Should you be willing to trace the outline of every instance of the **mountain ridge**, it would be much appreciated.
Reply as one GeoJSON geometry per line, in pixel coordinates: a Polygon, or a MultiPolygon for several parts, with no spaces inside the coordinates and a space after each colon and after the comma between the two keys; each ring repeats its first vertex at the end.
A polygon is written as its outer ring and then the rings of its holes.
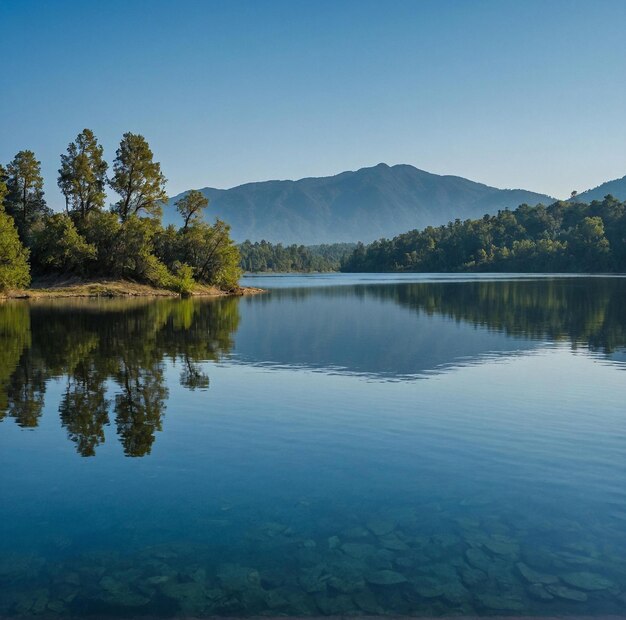
{"type": "MultiPolygon", "coordinates": [[[[205,187],[199,190],[210,200],[207,218],[219,217],[231,224],[233,237],[239,242],[246,239],[305,244],[360,241],[368,242],[381,237],[389,237],[411,229],[443,224],[451,220],[481,217],[486,213],[494,213],[501,209],[514,208],[523,203],[533,204],[554,202],[554,197],[522,189],[500,189],[455,175],[437,175],[406,164],[389,165],[380,163],[374,166],[323,177],[307,177],[296,180],[270,180],[249,182],[227,189],[205,187]]],[[[174,206],[175,201],[187,193],[183,192],[170,199],[164,213],[165,223],[179,222],[174,206]]]]}
{"type": "Polygon", "coordinates": [[[626,200],[626,176],[620,178],[607,181],[598,186],[584,191],[576,195],[575,200],[585,202],[590,202],[594,200],[602,200],[606,195],[610,194],[620,200],[626,200]]]}

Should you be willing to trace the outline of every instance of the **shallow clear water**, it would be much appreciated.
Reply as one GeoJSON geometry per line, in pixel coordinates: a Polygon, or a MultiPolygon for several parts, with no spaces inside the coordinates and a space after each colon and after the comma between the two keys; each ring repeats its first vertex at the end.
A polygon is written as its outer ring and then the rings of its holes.
{"type": "Polygon", "coordinates": [[[625,614],[626,586],[626,278],[377,276],[359,275],[250,277],[247,282],[270,290],[262,296],[216,300],[17,302],[0,306],[0,616],[108,617],[151,616],[386,614],[439,615],[578,615],[625,614]]]}

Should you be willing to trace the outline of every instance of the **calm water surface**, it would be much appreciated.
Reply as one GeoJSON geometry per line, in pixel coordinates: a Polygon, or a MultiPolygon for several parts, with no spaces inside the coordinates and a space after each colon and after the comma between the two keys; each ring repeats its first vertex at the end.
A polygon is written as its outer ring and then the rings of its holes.
{"type": "Polygon", "coordinates": [[[0,616],[53,617],[209,616],[370,614],[453,615],[579,615],[625,614],[626,593],[626,278],[378,276],[360,275],[250,277],[247,282],[270,291],[262,296],[216,300],[21,302],[0,304],[0,616]]]}

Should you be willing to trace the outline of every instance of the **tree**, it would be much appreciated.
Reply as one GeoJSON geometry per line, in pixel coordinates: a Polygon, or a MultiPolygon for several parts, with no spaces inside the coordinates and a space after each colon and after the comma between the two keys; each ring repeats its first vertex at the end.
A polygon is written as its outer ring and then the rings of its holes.
{"type": "Polygon", "coordinates": [[[91,210],[103,208],[105,199],[106,173],[108,166],[103,157],[103,148],[98,143],[91,129],[84,129],[77,137],[75,141],[70,143],[67,148],[67,153],[61,155],[61,166],[59,170],[58,185],[65,197],[67,210],[72,210],[83,220],[91,210]]]}
{"type": "Polygon", "coordinates": [[[8,193],[7,180],[7,173],[4,167],[0,163],[0,209],[4,208],[4,201],[8,193]]]}
{"type": "Polygon", "coordinates": [[[111,188],[119,194],[121,198],[114,206],[113,210],[119,215],[122,221],[126,221],[131,215],[136,215],[143,211],[150,216],[160,218],[162,211],[162,203],[168,199],[165,190],[166,179],[161,171],[160,163],[153,161],[153,154],[147,142],[143,136],[129,132],[124,134],[116,153],[113,168],[114,173],[110,183],[111,188]]]}
{"type": "Polygon", "coordinates": [[[8,194],[5,200],[6,209],[9,215],[13,216],[22,241],[27,242],[30,231],[34,223],[50,212],[44,200],[43,183],[40,165],[32,151],[25,150],[17,153],[7,168],[7,182],[8,194]]]}
{"type": "Polygon", "coordinates": [[[88,243],[79,233],[74,223],[69,215],[65,213],[57,213],[47,218],[44,227],[34,235],[33,248],[33,255],[34,263],[43,271],[51,271],[64,274],[72,273],[86,275],[89,265],[96,257],[96,247],[88,243]]]}
{"type": "Polygon", "coordinates": [[[0,205],[0,291],[16,288],[25,288],[30,282],[30,270],[28,261],[29,253],[22,244],[12,218],[11,218],[0,205]]]}
{"type": "Polygon", "coordinates": [[[230,227],[221,220],[217,220],[212,226],[202,222],[188,228],[186,232],[181,235],[180,261],[192,267],[195,279],[200,282],[226,288],[231,288],[235,287],[241,274],[240,264],[240,255],[237,247],[230,236],[230,227]]]}
{"type": "Polygon", "coordinates": [[[208,205],[209,201],[199,190],[190,190],[186,195],[175,203],[177,210],[183,218],[184,223],[183,230],[186,231],[190,225],[197,223],[202,219],[202,212],[208,205]]]}
{"type": "Polygon", "coordinates": [[[91,266],[91,274],[99,276],[114,276],[119,257],[116,252],[116,246],[119,240],[122,225],[116,215],[108,211],[94,211],[84,220],[77,223],[78,229],[88,243],[96,247],[97,260],[91,266]]]}

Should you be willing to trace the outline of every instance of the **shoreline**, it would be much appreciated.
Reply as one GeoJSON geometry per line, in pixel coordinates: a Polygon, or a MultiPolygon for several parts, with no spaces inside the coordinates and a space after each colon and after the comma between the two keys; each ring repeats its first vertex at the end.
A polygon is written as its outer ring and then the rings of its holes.
{"type": "Polygon", "coordinates": [[[123,280],[108,280],[104,279],[87,281],[35,281],[31,288],[18,290],[10,290],[0,294],[0,301],[25,300],[88,298],[126,298],[149,297],[212,297],[245,296],[265,293],[264,289],[246,286],[240,286],[231,290],[224,290],[214,286],[202,285],[197,285],[189,295],[182,295],[174,291],[154,287],[150,285],[123,280]]]}

